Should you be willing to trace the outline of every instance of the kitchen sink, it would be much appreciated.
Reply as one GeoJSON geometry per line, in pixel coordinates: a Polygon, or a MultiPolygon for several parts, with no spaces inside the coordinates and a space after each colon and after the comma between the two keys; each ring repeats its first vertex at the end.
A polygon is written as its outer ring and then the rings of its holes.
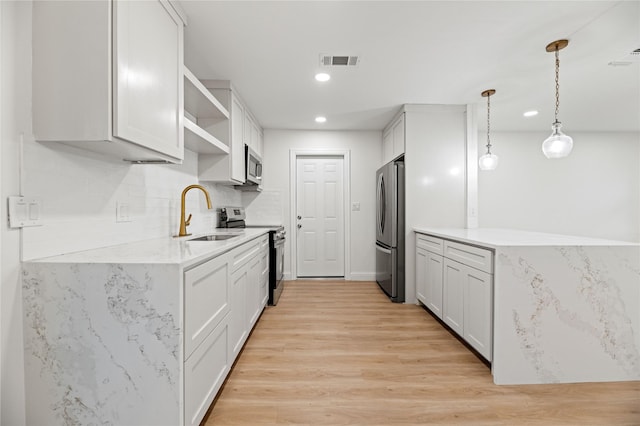
{"type": "Polygon", "coordinates": [[[226,240],[232,238],[238,237],[240,235],[219,234],[212,234],[190,239],[187,241],[219,241],[226,240]]]}

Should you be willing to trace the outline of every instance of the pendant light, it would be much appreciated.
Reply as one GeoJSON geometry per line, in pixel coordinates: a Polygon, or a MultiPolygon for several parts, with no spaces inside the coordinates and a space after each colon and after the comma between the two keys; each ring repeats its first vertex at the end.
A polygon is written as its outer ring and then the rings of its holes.
{"type": "Polygon", "coordinates": [[[497,92],[493,89],[482,91],[481,96],[487,98],[487,146],[486,144],[487,151],[484,155],[479,158],[479,166],[481,170],[493,170],[497,167],[498,163],[498,156],[491,153],[490,132],[490,96],[497,92]]]}
{"type": "Polygon", "coordinates": [[[562,39],[551,43],[546,46],[546,52],[555,52],[555,95],[556,99],[555,108],[555,120],[552,126],[552,134],[542,143],[542,151],[546,157],[552,159],[565,157],[569,155],[573,147],[573,139],[569,136],[562,133],[561,128],[561,124],[558,120],[559,104],[559,51],[568,46],[568,40],[562,39]]]}

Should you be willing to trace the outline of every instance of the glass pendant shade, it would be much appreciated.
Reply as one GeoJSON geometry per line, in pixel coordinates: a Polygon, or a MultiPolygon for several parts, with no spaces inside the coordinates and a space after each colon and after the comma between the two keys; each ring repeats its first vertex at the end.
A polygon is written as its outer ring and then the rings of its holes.
{"type": "Polygon", "coordinates": [[[569,136],[561,132],[561,123],[556,121],[552,125],[552,134],[542,143],[542,150],[545,156],[550,159],[561,158],[568,156],[571,152],[573,147],[573,139],[569,136]]]}
{"type": "Polygon", "coordinates": [[[497,168],[499,159],[497,155],[489,153],[486,153],[486,154],[480,157],[479,160],[479,166],[481,170],[493,170],[497,168]]]}
{"type": "Polygon", "coordinates": [[[552,134],[543,142],[542,147],[543,154],[550,159],[562,158],[567,156],[571,153],[573,146],[573,139],[569,136],[562,133],[561,128],[561,124],[558,120],[559,108],[560,103],[559,96],[559,69],[560,65],[559,56],[559,51],[568,46],[569,41],[565,39],[561,39],[553,42],[547,45],[545,50],[548,52],[554,52],[555,56],[555,119],[552,125],[552,134]]]}

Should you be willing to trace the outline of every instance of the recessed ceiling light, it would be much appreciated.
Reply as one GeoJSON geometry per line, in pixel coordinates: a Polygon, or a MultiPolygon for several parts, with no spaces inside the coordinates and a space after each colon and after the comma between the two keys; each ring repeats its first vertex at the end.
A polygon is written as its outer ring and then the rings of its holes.
{"type": "Polygon", "coordinates": [[[324,82],[328,81],[331,78],[329,74],[325,73],[319,73],[315,75],[315,79],[320,82],[324,82]]]}
{"type": "Polygon", "coordinates": [[[538,111],[536,110],[533,110],[525,112],[523,114],[524,117],[532,117],[538,115],[538,111]]]}
{"type": "Polygon", "coordinates": [[[319,116],[315,118],[315,121],[318,123],[323,123],[327,121],[326,117],[322,116],[319,116]]]}

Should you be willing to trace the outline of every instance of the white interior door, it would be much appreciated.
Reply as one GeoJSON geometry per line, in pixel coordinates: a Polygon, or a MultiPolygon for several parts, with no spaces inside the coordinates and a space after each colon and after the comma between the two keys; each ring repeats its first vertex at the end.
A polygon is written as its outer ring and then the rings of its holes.
{"type": "Polygon", "coordinates": [[[296,198],[297,207],[296,226],[297,249],[296,264],[298,277],[344,277],[344,229],[343,158],[337,156],[325,157],[299,156],[296,160],[297,191],[296,198]]]}

